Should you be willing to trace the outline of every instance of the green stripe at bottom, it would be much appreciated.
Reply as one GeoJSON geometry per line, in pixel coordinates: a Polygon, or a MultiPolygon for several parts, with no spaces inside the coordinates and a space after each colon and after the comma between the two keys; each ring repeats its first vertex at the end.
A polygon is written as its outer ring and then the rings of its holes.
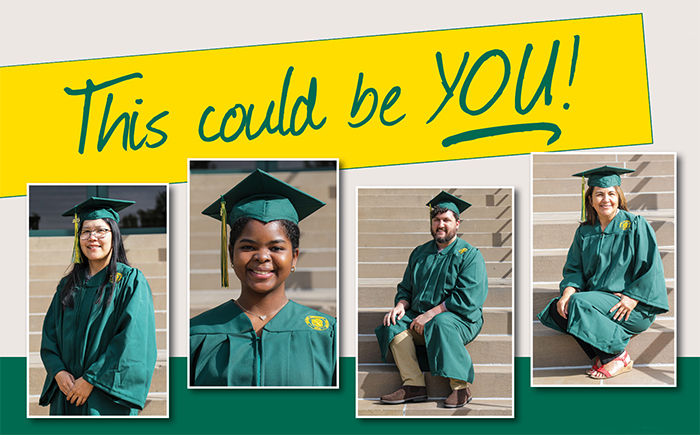
{"type": "Polygon", "coordinates": [[[700,357],[678,358],[678,388],[530,388],[530,360],[526,357],[516,358],[515,419],[465,419],[461,418],[425,419],[355,419],[355,358],[341,358],[341,388],[337,390],[187,390],[186,385],[186,357],[170,358],[170,418],[166,419],[36,419],[26,419],[26,358],[0,358],[0,433],[17,434],[88,434],[205,434],[209,433],[362,434],[421,434],[438,433],[442,434],[477,433],[501,434],[570,433],[580,434],[597,433],[700,433],[700,357]]]}

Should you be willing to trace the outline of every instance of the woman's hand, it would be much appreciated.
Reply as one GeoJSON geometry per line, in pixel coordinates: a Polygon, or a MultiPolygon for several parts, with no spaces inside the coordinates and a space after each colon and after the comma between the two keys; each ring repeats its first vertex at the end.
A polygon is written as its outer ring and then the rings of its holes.
{"type": "Polygon", "coordinates": [[[610,309],[610,312],[617,310],[613,317],[613,320],[623,320],[623,315],[626,322],[629,318],[630,314],[637,305],[638,301],[627,296],[621,293],[612,293],[616,296],[620,297],[620,301],[610,309]]]}
{"type": "Polygon", "coordinates": [[[557,303],[557,310],[564,319],[568,319],[568,310],[569,300],[572,295],[577,292],[576,288],[572,287],[566,287],[561,297],[557,303]]]}
{"type": "Polygon", "coordinates": [[[395,325],[397,319],[399,320],[405,315],[406,309],[408,306],[408,302],[404,300],[400,300],[396,305],[390,312],[386,314],[383,320],[383,325],[386,326],[395,325]]]}
{"type": "Polygon", "coordinates": [[[93,385],[86,381],[81,377],[75,381],[74,387],[67,396],[68,401],[76,406],[80,406],[84,404],[91,393],[93,389],[93,385]]]}
{"type": "Polygon", "coordinates": [[[65,370],[63,370],[58,372],[55,376],[56,383],[61,391],[67,396],[74,386],[75,380],[72,374],[65,370]]]}

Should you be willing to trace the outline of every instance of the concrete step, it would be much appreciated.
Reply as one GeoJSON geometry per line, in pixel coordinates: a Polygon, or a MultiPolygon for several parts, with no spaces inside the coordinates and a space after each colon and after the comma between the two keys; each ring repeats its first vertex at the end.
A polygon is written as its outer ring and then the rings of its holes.
{"type": "Polygon", "coordinates": [[[168,401],[167,396],[163,395],[150,395],[147,399],[143,410],[138,414],[141,416],[164,416],[168,415],[168,401]]]}
{"type": "MultiPolygon", "coordinates": [[[[40,352],[42,335],[40,331],[28,334],[29,340],[29,352],[40,352]]],[[[167,331],[163,329],[164,330],[156,330],[156,341],[157,349],[161,350],[163,349],[167,349],[167,331]]]]}
{"type": "MultiPolygon", "coordinates": [[[[405,219],[429,219],[429,214],[428,207],[423,205],[430,199],[412,206],[412,205],[405,204],[393,207],[385,206],[366,206],[358,208],[358,219],[391,219],[399,221],[405,219]]],[[[510,219],[512,216],[512,207],[510,201],[505,201],[501,204],[488,206],[484,205],[479,206],[474,204],[466,211],[461,215],[462,220],[475,219],[510,219]]]]}
{"type": "MultiPolygon", "coordinates": [[[[533,251],[532,263],[533,277],[533,282],[559,282],[562,278],[562,271],[565,263],[568,250],[542,250],[538,251],[533,251]]],[[[659,249],[663,264],[665,279],[670,279],[675,277],[674,258],[675,256],[672,248],[661,248],[659,249]]]]}
{"type": "MultiPolygon", "coordinates": [[[[53,293],[50,295],[45,295],[29,296],[29,314],[45,314],[50,306],[53,297],[53,293]]],[[[157,293],[153,292],[154,311],[158,311],[167,310],[167,295],[164,293],[157,293]]]]}
{"type": "MultiPolygon", "coordinates": [[[[581,197],[580,190],[567,195],[535,196],[532,198],[533,210],[537,212],[549,212],[554,213],[572,211],[580,211],[581,207],[581,197]]],[[[657,210],[662,209],[667,209],[672,210],[675,206],[675,197],[673,192],[657,193],[633,193],[625,193],[629,210],[634,213],[638,210],[649,209],[657,210]]]]}
{"type": "MultiPolygon", "coordinates": [[[[336,245],[336,231],[306,231],[301,233],[300,238],[300,251],[303,247],[314,248],[334,248],[336,245]]],[[[209,233],[190,234],[190,251],[204,251],[214,249],[220,246],[221,240],[219,231],[209,233]]]]}
{"type": "Polygon", "coordinates": [[[456,188],[452,187],[446,188],[439,187],[431,188],[424,187],[420,188],[362,188],[358,190],[358,196],[390,196],[394,197],[404,195],[418,196],[428,201],[438,194],[442,189],[459,197],[493,195],[497,195],[505,193],[510,193],[510,189],[495,187],[490,188],[486,187],[468,188],[456,188]]]}
{"type": "MultiPolygon", "coordinates": [[[[29,284],[29,292],[30,296],[48,296],[53,297],[56,291],[57,286],[63,274],[46,279],[37,280],[35,279],[30,279],[29,284]]],[[[146,276],[150,287],[153,294],[162,293],[166,293],[166,280],[165,276],[157,277],[150,277],[146,276]]],[[[34,313],[36,311],[30,311],[30,313],[34,313]]]]}
{"type": "MultiPolygon", "coordinates": [[[[590,365],[590,361],[572,337],[544,326],[536,320],[533,324],[533,367],[542,368],[580,367],[590,365]]],[[[674,349],[675,333],[673,319],[662,319],[658,318],[647,331],[632,338],[627,348],[628,353],[637,364],[674,364],[676,355],[674,349]]]]}
{"type": "MultiPolygon", "coordinates": [[[[358,250],[358,262],[400,262],[407,264],[410,254],[415,247],[360,247],[358,250]]],[[[481,246],[478,248],[485,260],[485,261],[512,262],[513,258],[513,251],[512,247],[503,247],[481,246]]]]}
{"type": "MultiPolygon", "coordinates": [[[[39,314],[31,314],[29,317],[29,332],[41,332],[42,330],[45,313],[39,314]]],[[[156,312],[155,315],[156,329],[166,329],[167,325],[167,314],[164,312],[156,312]]]]}
{"type": "MultiPolygon", "coordinates": [[[[483,312],[484,322],[482,329],[481,334],[512,334],[512,310],[508,308],[484,308],[483,312]]],[[[386,309],[360,309],[358,312],[358,334],[374,334],[374,329],[382,324],[383,318],[387,311],[386,309]]]]}
{"type": "MultiPolygon", "coordinates": [[[[300,267],[292,275],[291,273],[285,282],[285,288],[291,289],[336,288],[336,277],[337,269],[333,268],[313,268],[307,269],[300,267]]],[[[221,287],[221,279],[219,269],[196,270],[190,269],[190,288],[192,291],[199,290],[204,290],[217,289],[221,287]]],[[[235,288],[239,287],[240,283],[232,269],[229,268],[229,278],[231,287],[235,288]]]]}
{"type": "MultiPolygon", "coordinates": [[[[209,201],[202,209],[216,200],[221,194],[226,192],[249,175],[254,169],[238,173],[196,173],[190,174],[189,181],[191,198],[196,198],[205,202],[209,201]],[[201,197],[209,190],[215,192],[212,199],[201,197]]],[[[336,171],[331,170],[327,171],[282,171],[268,172],[273,176],[320,199],[327,198],[335,198],[336,171]]]]}
{"type": "MultiPolygon", "coordinates": [[[[394,305],[393,303],[397,290],[397,283],[401,280],[396,278],[396,284],[364,284],[358,286],[358,308],[386,308],[387,310],[394,305]]],[[[488,295],[484,307],[512,307],[512,289],[511,285],[503,286],[489,284],[488,295]]]]}
{"type": "MultiPolygon", "coordinates": [[[[406,262],[364,263],[357,264],[358,276],[365,278],[369,278],[402,277],[406,269],[406,262]]],[[[486,262],[485,266],[488,276],[492,277],[505,278],[512,277],[512,262],[486,262]]]]}
{"type": "MultiPolygon", "coordinates": [[[[146,403],[143,410],[139,412],[138,416],[143,416],[164,417],[168,415],[168,404],[167,395],[159,394],[149,394],[147,397],[146,403]]],[[[39,396],[33,396],[29,398],[28,405],[28,415],[33,416],[49,416],[49,407],[43,407],[38,404],[39,396]]]]}
{"type": "MultiPolygon", "coordinates": [[[[223,187],[215,183],[209,184],[208,180],[200,181],[190,180],[190,208],[192,215],[200,213],[215,201],[219,199],[220,195],[231,189],[235,183],[223,187]]],[[[335,193],[336,187],[334,181],[332,183],[324,179],[319,179],[317,183],[302,185],[293,184],[293,186],[326,203],[326,207],[335,208],[337,198],[329,196],[335,193]]]]}
{"type": "MultiPolygon", "coordinates": [[[[394,364],[358,364],[358,397],[364,399],[378,399],[383,395],[391,393],[401,387],[402,383],[399,372],[394,364]]],[[[469,387],[475,400],[485,398],[491,399],[496,398],[512,398],[513,369],[511,365],[483,365],[475,364],[475,383],[469,387]]],[[[432,376],[429,372],[425,372],[429,400],[445,398],[450,394],[449,380],[438,376],[432,376]]]]}
{"type": "MultiPolygon", "coordinates": [[[[532,315],[533,315],[532,319],[535,320],[537,315],[550,301],[560,295],[558,283],[551,283],[547,284],[537,284],[533,289],[533,302],[532,306],[533,310],[532,315]]],[[[675,317],[675,290],[673,281],[667,281],[667,292],[669,308],[669,312],[663,314],[663,317],[667,318],[671,318],[675,317]]]]}
{"type": "MultiPolygon", "coordinates": [[[[68,266],[64,264],[58,265],[52,265],[30,265],[29,269],[30,279],[55,279],[63,276],[66,274],[68,266]]],[[[136,267],[147,277],[152,276],[158,276],[165,277],[167,273],[167,262],[153,262],[151,263],[138,263],[140,264],[131,263],[136,267]]]]}
{"type": "MultiPolygon", "coordinates": [[[[299,225],[301,232],[305,231],[335,231],[336,225],[336,219],[335,208],[331,208],[328,204],[312,215],[302,221],[299,225]]],[[[200,213],[195,213],[190,215],[190,234],[207,233],[220,232],[219,221],[200,213]]]]}
{"type": "MultiPolygon", "coordinates": [[[[30,252],[41,251],[55,251],[66,253],[69,261],[71,252],[72,252],[74,240],[72,236],[58,236],[56,237],[29,237],[29,248],[30,252]]],[[[125,249],[139,249],[162,248],[166,248],[167,244],[167,234],[133,234],[131,235],[123,235],[123,240],[125,249]]]]}
{"type": "MultiPolygon", "coordinates": [[[[469,353],[475,363],[502,364],[512,364],[513,358],[512,348],[513,346],[513,337],[510,335],[494,335],[480,334],[477,338],[466,346],[469,353]]],[[[357,344],[358,360],[359,364],[372,363],[382,363],[379,347],[375,335],[359,335],[357,344]]],[[[393,355],[390,350],[387,355],[387,363],[394,363],[393,355]]]]}
{"type": "MultiPolygon", "coordinates": [[[[379,234],[396,233],[429,232],[431,223],[427,216],[420,219],[407,219],[399,221],[392,219],[365,219],[358,221],[358,232],[363,233],[375,233],[379,234]]],[[[460,222],[459,230],[463,232],[476,233],[512,232],[512,220],[509,215],[507,218],[499,219],[465,219],[460,222]]]]}
{"type": "MultiPolygon", "coordinates": [[[[533,159],[532,172],[533,179],[550,178],[578,178],[571,175],[599,166],[607,165],[626,168],[635,170],[634,173],[624,175],[623,179],[637,177],[647,177],[669,175],[673,175],[675,166],[673,160],[669,159],[657,160],[648,159],[648,155],[644,155],[637,161],[630,161],[608,162],[610,161],[596,162],[595,167],[588,162],[566,162],[562,161],[547,163],[541,163],[537,158],[533,159]]],[[[672,155],[666,155],[672,158],[672,155]]]]}
{"type": "Polygon", "coordinates": [[[567,386],[674,386],[676,377],[675,368],[673,364],[665,365],[649,365],[639,364],[635,362],[632,371],[619,376],[608,379],[594,379],[584,373],[587,368],[541,369],[537,369],[532,372],[532,385],[539,386],[550,386],[554,385],[567,386]]]}
{"type": "MultiPolygon", "coordinates": [[[[423,210],[423,216],[429,216],[428,207],[424,205],[440,192],[440,189],[426,189],[426,193],[418,194],[404,194],[403,189],[395,189],[392,195],[378,195],[368,194],[367,190],[358,195],[358,208],[371,207],[406,207],[407,204],[414,205],[423,210]]],[[[497,189],[498,193],[487,193],[483,190],[479,191],[468,191],[474,193],[466,194],[462,194],[459,189],[452,194],[465,200],[474,206],[510,205],[512,201],[510,193],[510,189],[497,189]]]]}
{"type": "Polygon", "coordinates": [[[474,399],[467,406],[452,409],[443,407],[444,399],[432,399],[424,402],[395,405],[389,405],[383,404],[375,400],[358,400],[357,407],[357,414],[361,417],[369,416],[376,417],[404,416],[419,417],[467,416],[480,417],[508,417],[513,416],[513,411],[512,400],[506,399],[474,399]]]}
{"type": "MultiPolygon", "coordinates": [[[[648,192],[673,192],[675,189],[675,177],[672,175],[641,177],[628,176],[622,179],[621,187],[624,193],[645,191],[648,192]]],[[[544,195],[569,194],[581,191],[581,180],[577,177],[570,177],[566,178],[545,178],[533,180],[533,196],[544,195]]]]}
{"type": "MultiPolygon", "coordinates": [[[[551,221],[541,222],[536,221],[533,226],[533,249],[568,249],[571,245],[575,233],[580,224],[576,221],[562,222],[551,221]]],[[[648,219],[655,232],[658,246],[675,246],[675,225],[672,219],[648,219]]]]}
{"type": "Polygon", "coordinates": [[[588,169],[599,166],[607,165],[619,167],[625,167],[625,165],[638,165],[642,162],[648,162],[673,161],[673,154],[639,154],[623,152],[618,154],[601,152],[602,153],[541,153],[533,154],[533,163],[546,164],[587,163],[593,163],[588,169]]]}
{"type": "MultiPolygon", "coordinates": [[[[28,383],[30,396],[40,396],[46,377],[46,371],[44,367],[41,363],[36,364],[30,364],[29,367],[28,383]]],[[[149,389],[149,393],[167,393],[168,370],[167,363],[163,360],[158,360],[152,378],[151,385],[149,389]]]]}
{"type": "MultiPolygon", "coordinates": [[[[336,248],[305,249],[301,246],[298,262],[298,266],[315,267],[336,267],[336,248]]],[[[215,269],[219,267],[220,257],[220,250],[208,250],[206,251],[192,251],[190,257],[190,270],[201,269],[215,269]]]]}
{"type": "MultiPolygon", "coordinates": [[[[359,246],[364,248],[369,247],[386,247],[384,246],[411,248],[412,249],[431,240],[430,234],[426,232],[420,233],[392,234],[385,234],[380,236],[372,233],[358,233],[357,237],[359,246]]],[[[462,233],[458,231],[456,235],[476,247],[484,246],[507,247],[512,247],[513,239],[512,234],[508,233],[502,234],[498,233],[494,234],[474,233],[462,233]]]]}
{"type": "MultiPolygon", "coordinates": [[[[29,257],[29,266],[42,266],[46,265],[61,266],[66,269],[71,265],[71,259],[72,247],[66,250],[43,250],[31,251],[29,257]]],[[[167,262],[167,252],[166,248],[140,248],[138,249],[126,249],[127,257],[132,264],[167,262]]]]}

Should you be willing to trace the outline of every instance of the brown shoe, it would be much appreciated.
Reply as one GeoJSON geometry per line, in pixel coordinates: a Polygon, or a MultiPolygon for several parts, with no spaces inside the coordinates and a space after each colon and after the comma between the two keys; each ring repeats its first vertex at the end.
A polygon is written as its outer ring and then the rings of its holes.
{"type": "Polygon", "coordinates": [[[468,403],[472,400],[472,396],[470,391],[468,387],[464,388],[466,389],[453,390],[451,394],[447,398],[444,403],[445,408],[455,408],[462,407],[468,403]]]}
{"type": "Polygon", "coordinates": [[[391,404],[399,404],[411,401],[417,402],[427,400],[427,391],[426,387],[416,386],[403,386],[403,387],[391,394],[385,395],[380,398],[382,403],[391,404]]]}

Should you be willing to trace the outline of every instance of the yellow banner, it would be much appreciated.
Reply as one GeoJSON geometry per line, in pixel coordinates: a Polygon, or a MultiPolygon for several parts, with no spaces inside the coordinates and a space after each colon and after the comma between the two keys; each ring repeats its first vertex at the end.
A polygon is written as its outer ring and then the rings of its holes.
{"type": "Polygon", "coordinates": [[[9,67],[0,68],[0,196],[24,195],[27,183],[186,182],[188,158],[340,158],[341,169],[652,143],[642,15],[630,15],[237,48],[9,67]]]}

